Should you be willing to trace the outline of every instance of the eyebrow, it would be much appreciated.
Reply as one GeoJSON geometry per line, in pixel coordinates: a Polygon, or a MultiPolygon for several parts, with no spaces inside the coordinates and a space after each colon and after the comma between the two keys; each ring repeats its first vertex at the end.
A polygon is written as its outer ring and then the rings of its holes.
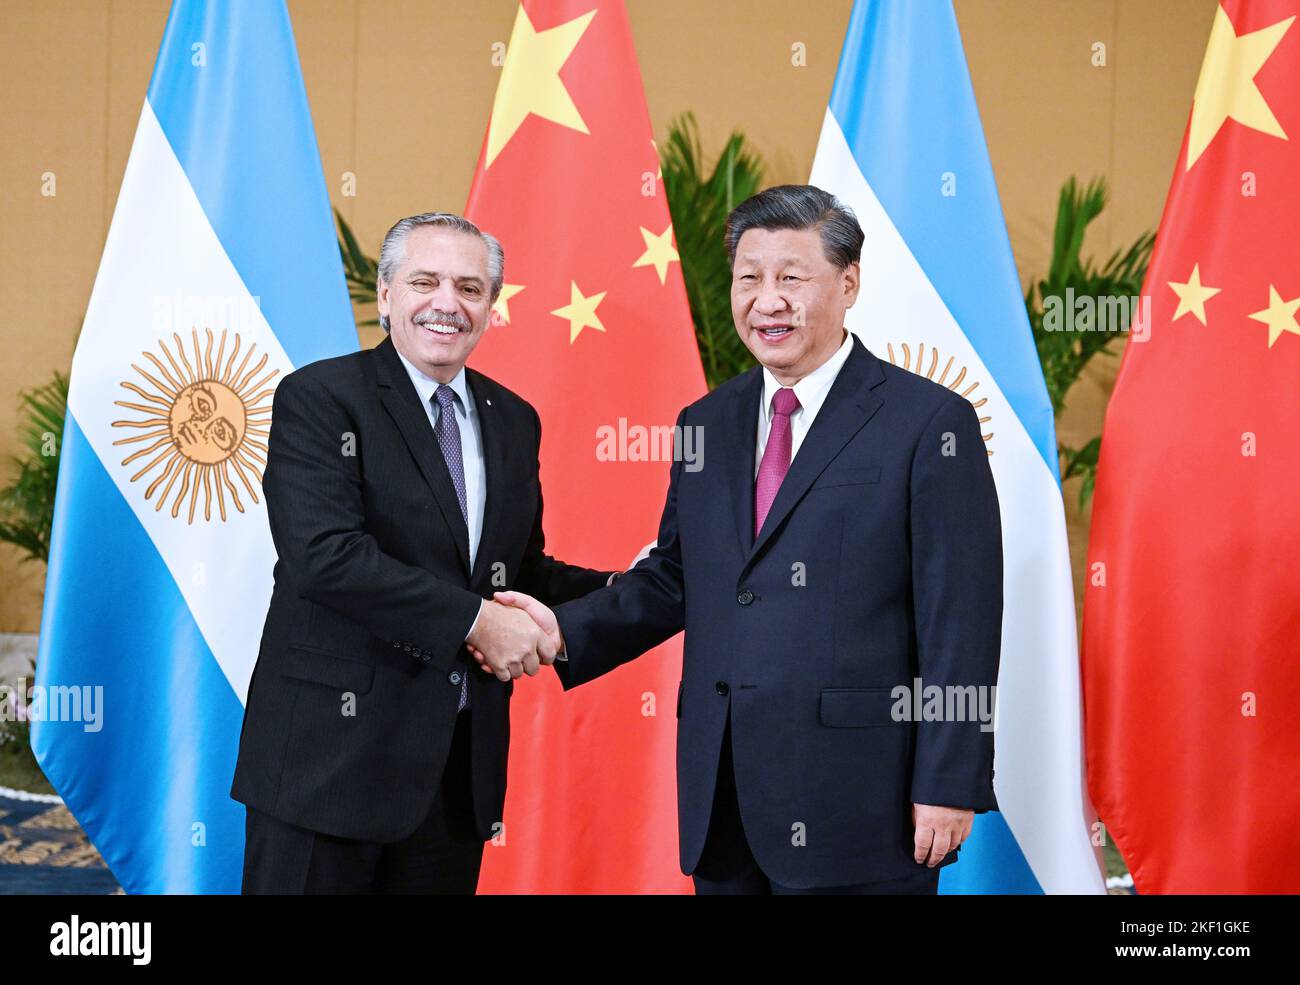
{"type": "MultiPolygon", "coordinates": [[[[789,256],[778,259],[778,266],[805,266],[809,263],[805,258],[793,256],[789,256]]],[[[752,255],[742,255],[737,258],[740,261],[751,263],[756,263],[760,262],[759,258],[751,254],[752,255]]]]}
{"type": "MultiPolygon", "coordinates": [[[[437,271],[429,270],[417,270],[410,273],[406,278],[408,282],[413,279],[420,277],[439,277],[444,275],[437,271]]],[[[471,282],[482,284],[486,282],[482,278],[476,275],[446,275],[459,282],[471,282]]]]}

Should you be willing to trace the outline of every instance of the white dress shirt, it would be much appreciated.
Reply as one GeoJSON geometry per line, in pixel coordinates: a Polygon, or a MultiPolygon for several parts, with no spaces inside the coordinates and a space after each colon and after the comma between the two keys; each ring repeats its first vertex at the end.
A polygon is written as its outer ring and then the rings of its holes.
{"type": "MultiPolygon", "coordinates": [[[[460,439],[465,486],[470,565],[472,571],[481,536],[486,500],[486,470],[478,410],[468,388],[465,371],[463,367],[448,384],[456,395],[454,403],[460,439]]],[[[441,410],[433,396],[441,384],[425,375],[399,352],[398,354],[419,396],[431,427],[435,427],[441,410]]]]}
{"type": "MultiPolygon", "coordinates": [[[[830,389],[851,351],[853,344],[853,334],[848,332],[837,351],[819,367],[792,386],[800,407],[790,415],[791,431],[791,463],[797,454],[830,389]]],[[[755,479],[758,474],[771,426],[773,399],[777,391],[784,387],[765,366],[763,372],[764,381],[762,402],[759,409],[755,463],[755,479]]]]}

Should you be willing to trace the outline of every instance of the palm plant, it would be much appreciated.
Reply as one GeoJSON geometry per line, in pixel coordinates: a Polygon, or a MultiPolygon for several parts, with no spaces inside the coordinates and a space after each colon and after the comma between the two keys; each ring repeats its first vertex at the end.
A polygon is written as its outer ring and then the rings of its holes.
{"type": "MultiPolygon", "coordinates": [[[[16,471],[11,482],[0,490],[0,543],[12,544],[22,550],[24,562],[35,560],[48,563],[55,497],[67,405],[68,385],[66,376],[56,371],[49,382],[21,392],[19,439],[25,453],[11,458],[16,471]]],[[[0,721],[0,785],[43,793],[53,792],[36,763],[30,747],[29,722],[12,714],[13,708],[8,708],[0,721]]]]}
{"type": "MultiPolygon", "coordinates": [[[[376,301],[377,283],[377,262],[366,254],[360,247],[352,231],[336,208],[334,213],[339,230],[341,256],[350,298],[354,304],[370,305],[376,301]]],[[[359,327],[379,324],[377,317],[373,317],[358,323],[359,327]]]]}
{"type": "MultiPolygon", "coordinates": [[[[1089,362],[1098,355],[1114,358],[1107,347],[1117,333],[1097,330],[1068,331],[1050,330],[1044,323],[1049,300],[1059,304],[1064,298],[1092,298],[1096,310],[1117,310],[1121,319],[1118,332],[1127,332],[1130,313],[1125,305],[1109,306],[1108,301],[1140,297],[1154,243],[1154,232],[1143,233],[1131,245],[1112,254],[1100,267],[1080,256],[1087,227],[1100,215],[1109,199],[1105,180],[1098,176],[1081,189],[1073,176],[1063,185],[1059,197],[1051,260],[1047,277],[1030,286],[1024,300],[1054,414],[1059,418],[1068,393],[1089,362]]],[[[1101,439],[1099,435],[1077,449],[1060,443],[1061,481],[1082,476],[1079,500],[1081,510],[1091,496],[1094,484],[1101,439]]]]}
{"type": "Polygon", "coordinates": [[[731,272],[724,241],[726,218],[734,207],[760,190],[764,165],[740,132],[732,132],[710,171],[706,166],[694,114],[684,113],[672,121],[661,155],[661,169],[689,304],[708,386],[712,389],[755,364],[752,356],[735,330],[730,305],[731,272]]]}
{"type": "Polygon", "coordinates": [[[20,398],[22,421],[19,431],[25,454],[12,460],[18,471],[11,483],[0,490],[0,542],[16,545],[24,554],[23,560],[48,561],[55,492],[61,451],[68,390],[67,377],[56,371],[49,382],[22,392],[20,398]]]}

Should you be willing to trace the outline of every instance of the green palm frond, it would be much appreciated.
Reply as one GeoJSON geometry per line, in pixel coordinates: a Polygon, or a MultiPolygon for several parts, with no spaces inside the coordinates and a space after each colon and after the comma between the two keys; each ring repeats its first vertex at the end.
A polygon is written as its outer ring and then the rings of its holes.
{"type": "Polygon", "coordinates": [[[1101,436],[1096,436],[1079,449],[1062,444],[1059,448],[1062,460],[1061,472],[1060,476],[1063,483],[1076,476],[1082,476],[1078,502],[1080,511],[1084,509],[1093,492],[1100,450],[1101,436]]]}
{"type": "MultiPolygon", "coordinates": [[[[1081,188],[1073,176],[1061,187],[1053,239],[1053,250],[1047,277],[1027,289],[1025,303],[1054,414],[1060,417],[1068,393],[1093,357],[1111,354],[1106,347],[1116,336],[1129,330],[1130,307],[1116,301],[1139,300],[1155,241],[1154,232],[1146,232],[1125,248],[1116,251],[1100,266],[1082,256],[1083,242],[1089,225],[1103,212],[1108,200],[1107,184],[1100,176],[1081,188]],[[1120,325],[1105,326],[1113,330],[1060,331],[1047,328],[1048,303],[1060,306],[1090,298],[1095,311],[1112,310],[1120,316],[1120,325]]],[[[1099,436],[1077,449],[1060,445],[1062,481],[1081,475],[1080,508],[1085,505],[1093,490],[1100,445],[1099,436]]]]}
{"type": "Polygon", "coordinates": [[[759,190],[764,172],[762,162],[739,131],[731,134],[710,171],[706,164],[695,117],[688,112],[673,120],[661,151],[661,168],[690,308],[708,385],[711,389],[753,365],[754,360],[735,330],[730,303],[731,273],[724,241],[726,217],[733,208],[759,190]]]}
{"type": "Polygon", "coordinates": [[[12,482],[0,490],[0,542],[12,544],[24,552],[24,561],[33,560],[48,561],[50,536],[67,401],[67,378],[56,371],[51,381],[20,393],[20,410],[22,421],[19,430],[20,443],[26,453],[11,459],[16,472],[12,482]]]}
{"type": "Polygon", "coordinates": [[[1048,277],[1031,286],[1026,295],[1027,310],[1053,409],[1058,416],[1064,407],[1066,395],[1093,356],[1103,353],[1115,335],[1127,330],[1128,308],[1118,307],[1123,323],[1113,331],[1050,331],[1043,324],[1049,300],[1063,303],[1063,299],[1091,298],[1099,308],[1111,299],[1139,298],[1154,243],[1154,233],[1146,232],[1125,249],[1118,250],[1099,267],[1080,255],[1088,226],[1102,213],[1108,199],[1105,181],[1099,176],[1082,189],[1072,176],[1060,191],[1048,277]]]}
{"type": "MultiPolygon", "coordinates": [[[[371,305],[376,301],[377,285],[377,262],[364,253],[352,231],[336,208],[334,214],[338,226],[340,251],[350,298],[354,304],[371,305]]],[[[372,317],[357,324],[363,326],[378,325],[378,317],[372,317]]]]}

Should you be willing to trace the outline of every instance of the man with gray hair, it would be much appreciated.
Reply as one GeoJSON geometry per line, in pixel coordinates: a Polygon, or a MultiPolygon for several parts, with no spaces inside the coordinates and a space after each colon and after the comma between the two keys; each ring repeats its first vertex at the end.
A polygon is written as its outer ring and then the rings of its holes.
{"type": "Polygon", "coordinates": [[[386,338],[375,348],[308,365],[286,376],[275,393],[264,489],[277,558],[273,593],[248,697],[231,795],[248,807],[243,891],[250,893],[474,892],[485,842],[501,831],[513,680],[555,660],[555,647],[524,612],[486,599],[495,589],[516,587],[553,604],[576,598],[608,583],[614,575],[562,563],[545,554],[538,466],[540,418],[525,400],[464,364],[485,330],[503,281],[503,251],[496,239],[458,215],[431,212],[403,219],[390,229],[381,247],[377,303],[386,338]],[[466,643],[473,645],[495,676],[471,675],[466,643]]]}
{"type": "Polygon", "coordinates": [[[674,463],[656,548],[611,586],[552,610],[518,591],[496,596],[529,612],[567,658],[554,665],[567,689],[604,674],[685,629],[683,677],[677,697],[680,864],[700,893],[933,893],[978,813],[993,809],[993,735],[982,720],[932,708],[930,686],[991,695],[997,678],[1002,610],[1002,558],[998,501],[976,412],[960,394],[878,359],[844,327],[845,314],[858,298],[863,233],[853,213],[833,196],[813,186],[778,186],[742,202],[729,217],[726,244],[732,267],[731,302],[736,331],[760,364],[682,410],[676,426],[707,431],[714,453],[697,472],[674,463]]]}

